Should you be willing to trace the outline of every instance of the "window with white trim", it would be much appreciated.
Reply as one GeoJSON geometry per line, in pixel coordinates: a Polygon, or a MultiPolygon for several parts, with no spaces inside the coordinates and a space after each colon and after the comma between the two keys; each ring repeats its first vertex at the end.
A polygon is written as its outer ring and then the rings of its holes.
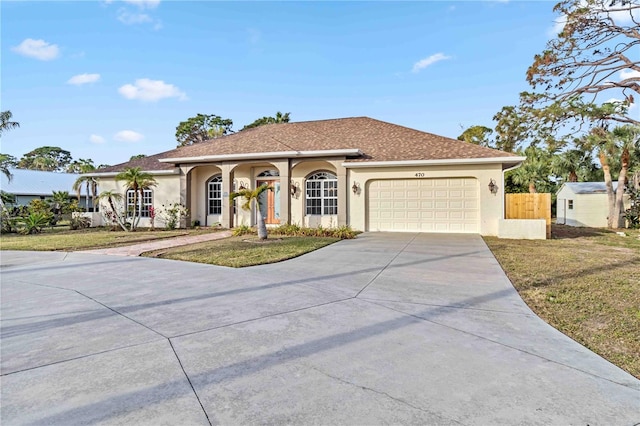
{"type": "Polygon", "coordinates": [[[222,214],[222,176],[216,176],[208,181],[207,189],[208,211],[208,215],[218,215],[222,214]]]}
{"type": "Polygon", "coordinates": [[[134,199],[137,195],[137,203],[136,216],[141,217],[150,217],[150,208],[153,204],[153,191],[150,189],[146,189],[142,191],[142,197],[140,197],[140,191],[136,196],[133,189],[129,189],[126,194],[126,204],[127,216],[133,216],[134,208],[134,199]]]}
{"type": "Polygon", "coordinates": [[[323,171],[314,173],[308,177],[305,183],[306,193],[305,201],[306,205],[306,215],[337,215],[337,210],[338,202],[337,193],[338,187],[336,175],[330,172],[323,171]]]}

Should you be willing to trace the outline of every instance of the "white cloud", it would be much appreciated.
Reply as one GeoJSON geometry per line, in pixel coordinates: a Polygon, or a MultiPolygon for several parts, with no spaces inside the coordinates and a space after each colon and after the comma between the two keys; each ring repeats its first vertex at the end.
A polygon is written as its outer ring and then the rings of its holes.
{"type": "Polygon", "coordinates": [[[89,137],[89,141],[92,143],[97,144],[103,144],[105,141],[105,139],[101,136],[95,134],[91,134],[89,137]]]}
{"type": "Polygon", "coordinates": [[[85,84],[92,83],[99,81],[100,77],[100,74],[85,74],[87,73],[83,74],[76,75],[70,78],[67,82],[67,84],[77,85],[81,85],[85,84]]]}
{"type": "Polygon", "coordinates": [[[142,79],[137,79],[134,84],[127,84],[120,87],[117,91],[125,98],[134,100],[151,101],[151,102],[160,100],[166,98],[177,98],[180,100],[186,100],[187,98],[186,94],[177,87],[171,84],[168,84],[161,80],[152,80],[144,78],[142,79]]]}
{"type": "Polygon", "coordinates": [[[142,9],[154,9],[160,4],[161,0],[123,0],[123,2],[130,4],[135,5],[142,9]]]}
{"type": "Polygon", "coordinates": [[[413,65],[412,72],[417,73],[421,70],[426,68],[431,65],[439,61],[451,59],[451,57],[447,56],[442,53],[437,53],[432,55],[417,62],[413,65]]]}
{"type": "Polygon", "coordinates": [[[622,70],[620,73],[620,78],[621,80],[625,80],[631,78],[640,78],[640,71],[632,70],[622,70]]]}
{"type": "Polygon", "coordinates": [[[57,45],[48,43],[41,39],[35,40],[36,39],[27,38],[17,46],[13,47],[12,50],[17,53],[25,56],[45,61],[52,60],[59,56],[59,49],[57,45]]]}
{"type": "Polygon", "coordinates": [[[120,9],[118,13],[117,19],[121,22],[127,25],[132,25],[137,24],[148,23],[153,22],[153,18],[147,14],[143,13],[132,13],[125,9],[120,9]]]}
{"type": "MultiPolygon", "coordinates": [[[[634,6],[633,2],[626,3],[628,10],[616,10],[624,8],[617,2],[614,4],[607,1],[603,1],[599,5],[598,3],[591,5],[595,13],[594,15],[602,17],[608,17],[612,19],[616,25],[623,26],[628,25],[635,26],[637,21],[640,20],[640,9],[631,7],[634,6]]],[[[562,15],[554,20],[553,26],[547,31],[547,35],[551,38],[555,38],[564,28],[567,21],[567,15],[562,15]]],[[[588,5],[584,0],[579,3],[581,7],[588,5]]]]}
{"type": "Polygon", "coordinates": [[[566,15],[562,15],[554,20],[554,24],[553,25],[547,32],[547,36],[551,38],[554,38],[558,36],[558,34],[562,32],[567,21],[567,17],[566,15]]]}
{"type": "Polygon", "coordinates": [[[117,132],[114,136],[114,140],[121,142],[138,142],[145,138],[143,134],[130,130],[122,130],[124,131],[117,132]]]}

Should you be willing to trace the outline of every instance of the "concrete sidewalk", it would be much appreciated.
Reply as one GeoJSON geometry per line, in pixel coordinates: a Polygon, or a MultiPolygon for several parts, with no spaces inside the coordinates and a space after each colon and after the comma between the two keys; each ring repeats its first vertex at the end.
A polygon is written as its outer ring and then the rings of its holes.
{"type": "Polygon", "coordinates": [[[366,233],[285,262],[239,269],[161,259],[60,252],[1,252],[0,424],[4,425],[157,424],[262,424],[577,425],[632,425],[640,422],[640,381],[544,323],[524,303],[479,235],[366,233]]]}
{"type": "Polygon", "coordinates": [[[184,236],[146,242],[132,245],[117,247],[101,249],[86,250],[81,252],[84,253],[120,256],[140,256],[142,253],[169,248],[216,240],[230,237],[233,231],[227,230],[213,233],[190,236],[184,236]]]}

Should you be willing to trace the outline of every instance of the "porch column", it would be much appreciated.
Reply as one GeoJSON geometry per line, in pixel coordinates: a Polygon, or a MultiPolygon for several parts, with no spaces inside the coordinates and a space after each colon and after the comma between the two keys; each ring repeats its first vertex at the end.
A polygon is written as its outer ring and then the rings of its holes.
{"type": "Polygon", "coordinates": [[[230,200],[229,196],[233,190],[233,175],[231,171],[233,166],[231,163],[224,163],[220,166],[222,173],[222,205],[221,226],[224,228],[233,228],[233,204],[230,200]]]}
{"type": "Polygon", "coordinates": [[[341,165],[344,160],[339,160],[329,162],[336,168],[338,191],[338,209],[337,226],[347,225],[348,195],[351,188],[347,179],[347,169],[341,165]]]}
{"type": "Polygon", "coordinates": [[[180,228],[185,228],[190,227],[191,223],[191,212],[192,208],[191,203],[191,177],[190,172],[195,167],[191,166],[180,166],[180,198],[179,203],[186,207],[188,211],[186,217],[180,220],[180,228]]]}
{"type": "Polygon", "coordinates": [[[284,160],[271,162],[278,170],[280,177],[280,224],[290,223],[290,205],[291,201],[290,190],[290,163],[288,159],[284,160]]]}

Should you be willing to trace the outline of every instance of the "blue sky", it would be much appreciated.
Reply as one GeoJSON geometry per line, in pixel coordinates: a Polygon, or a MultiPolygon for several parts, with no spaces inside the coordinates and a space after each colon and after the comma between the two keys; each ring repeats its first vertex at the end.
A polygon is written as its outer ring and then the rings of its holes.
{"type": "Polygon", "coordinates": [[[3,135],[0,151],[18,157],[34,148],[50,144],[70,151],[74,158],[92,158],[96,164],[117,164],[136,154],[152,154],[176,147],[175,129],[179,122],[199,113],[214,114],[233,119],[235,131],[264,115],[274,115],[276,111],[291,112],[292,122],[354,116],[367,116],[454,138],[466,127],[478,124],[493,126],[491,118],[504,105],[517,104],[519,91],[528,89],[524,74],[536,53],[542,52],[555,20],[552,2],[495,1],[451,2],[196,2],[157,0],[60,2],[1,1],[1,110],[10,110],[22,126],[3,135]]]}

